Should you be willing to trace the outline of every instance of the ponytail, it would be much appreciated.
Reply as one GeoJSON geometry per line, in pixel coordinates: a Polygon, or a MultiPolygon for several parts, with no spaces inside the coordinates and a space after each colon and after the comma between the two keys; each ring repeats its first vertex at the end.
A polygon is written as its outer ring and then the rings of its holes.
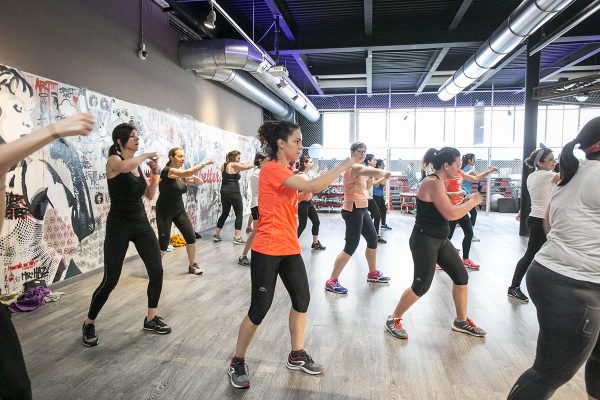
{"type": "Polygon", "coordinates": [[[576,144],[579,144],[579,148],[583,150],[587,159],[600,159],[600,117],[596,117],[585,124],[575,139],[568,143],[564,146],[560,156],[560,180],[558,186],[566,186],[577,172],[579,167],[579,160],[574,156],[573,151],[576,144]]]}
{"type": "Polygon", "coordinates": [[[267,121],[262,124],[258,130],[258,137],[263,147],[264,151],[271,160],[277,160],[278,147],[277,143],[279,139],[286,141],[288,137],[297,129],[300,129],[299,125],[286,121],[267,121]]]}
{"type": "Polygon", "coordinates": [[[565,186],[573,177],[576,174],[579,167],[579,160],[574,156],[573,151],[576,144],[577,144],[576,139],[574,139],[566,144],[563,148],[560,157],[560,173],[560,180],[557,186],[565,186]]]}
{"type": "Polygon", "coordinates": [[[422,160],[422,169],[425,170],[430,164],[434,170],[440,170],[445,163],[452,164],[455,160],[455,159],[460,157],[460,152],[456,149],[452,147],[445,147],[439,150],[434,148],[430,148],[425,154],[422,160]]]}
{"type": "Polygon", "coordinates": [[[113,145],[109,149],[109,156],[116,155],[120,155],[122,151],[121,146],[126,143],[129,139],[132,131],[136,129],[134,125],[127,123],[121,123],[114,128],[112,134],[113,145]]]}

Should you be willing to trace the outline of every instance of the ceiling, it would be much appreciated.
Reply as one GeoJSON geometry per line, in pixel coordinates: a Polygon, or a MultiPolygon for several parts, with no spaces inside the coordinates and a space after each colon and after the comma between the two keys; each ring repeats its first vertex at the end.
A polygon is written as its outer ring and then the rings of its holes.
{"type": "MultiPolygon", "coordinates": [[[[217,0],[217,2],[249,36],[275,58],[274,15],[280,14],[279,60],[289,71],[291,80],[307,95],[371,93],[396,93],[435,92],[479,47],[522,1],[518,0],[217,0]]],[[[555,81],[560,77],[574,78],[600,72],[600,12],[596,12],[543,49],[541,53],[541,77],[543,82],[555,81]]],[[[201,26],[210,8],[208,1],[192,0],[167,0],[169,7],[164,10],[178,17],[202,38],[242,38],[234,28],[217,12],[216,30],[210,31],[201,26]]],[[[525,80],[526,52],[521,46],[495,69],[471,86],[468,90],[511,89],[523,89],[525,80]]],[[[570,19],[599,0],[578,0],[543,27],[543,35],[549,36],[570,19]]]]}

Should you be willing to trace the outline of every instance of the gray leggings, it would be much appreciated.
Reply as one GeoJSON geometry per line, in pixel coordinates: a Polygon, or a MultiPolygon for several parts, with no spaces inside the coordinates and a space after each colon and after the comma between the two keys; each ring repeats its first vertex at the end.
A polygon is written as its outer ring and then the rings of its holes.
{"type": "Polygon", "coordinates": [[[534,364],[520,376],[509,393],[508,400],[536,400],[549,399],[557,389],[572,378],[585,362],[585,380],[587,393],[594,398],[600,398],[600,344],[599,340],[600,322],[600,285],[589,282],[576,280],[557,273],[546,268],[534,260],[528,269],[526,280],[530,296],[536,307],[539,326],[539,333],[534,364]]]}

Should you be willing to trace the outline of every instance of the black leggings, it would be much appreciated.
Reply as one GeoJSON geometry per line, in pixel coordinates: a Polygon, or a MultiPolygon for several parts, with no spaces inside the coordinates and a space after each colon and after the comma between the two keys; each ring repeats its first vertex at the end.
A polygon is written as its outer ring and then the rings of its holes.
{"type": "Polygon", "coordinates": [[[474,227],[476,222],[478,212],[477,211],[477,207],[479,206],[476,206],[472,208],[469,213],[470,215],[470,219],[472,227],[474,227]]]}
{"type": "Polygon", "coordinates": [[[196,241],[195,233],[191,222],[189,219],[185,210],[179,210],[174,213],[170,213],[169,211],[157,208],[156,213],[156,218],[158,233],[159,245],[161,251],[166,251],[170,241],[172,222],[178,228],[185,240],[186,244],[194,244],[196,241]]]}
{"type": "Polygon", "coordinates": [[[373,198],[378,207],[381,217],[381,224],[383,225],[387,225],[386,220],[387,212],[387,208],[385,204],[385,200],[383,196],[381,196],[373,195],[373,198]]]}
{"type": "Polygon", "coordinates": [[[116,286],[119,280],[124,260],[130,241],[134,243],[139,255],[144,263],[148,273],[149,281],[147,289],[148,303],[148,308],[157,308],[162,288],[163,271],[158,240],[147,219],[133,221],[108,214],[106,226],[106,233],[104,245],[104,275],[101,284],[94,292],[88,314],[88,319],[95,320],[101,309],[108,299],[111,292],[116,286]]]}
{"type": "Polygon", "coordinates": [[[414,276],[411,288],[416,295],[421,297],[429,290],[434,276],[436,262],[449,275],[455,285],[468,285],[468,274],[455,248],[448,239],[438,239],[424,234],[421,226],[415,225],[409,240],[409,244],[414,264],[414,276]]]}
{"type": "Polygon", "coordinates": [[[251,255],[251,304],[248,312],[248,316],[252,323],[259,326],[270,308],[272,303],[278,275],[279,275],[289,294],[292,304],[293,309],[300,313],[306,313],[310,300],[310,294],[305,266],[301,255],[277,256],[266,255],[252,250],[251,255]]]}
{"type": "Polygon", "coordinates": [[[235,230],[241,230],[243,223],[243,202],[242,198],[241,193],[238,192],[234,193],[221,193],[222,212],[217,222],[217,228],[222,229],[229,215],[232,206],[233,206],[235,217],[235,222],[234,224],[235,230]]]}
{"type": "Polygon", "coordinates": [[[345,246],[343,251],[348,255],[352,256],[358,246],[361,234],[366,239],[368,248],[373,249],[377,249],[377,242],[378,238],[374,226],[373,222],[369,216],[366,208],[357,208],[354,204],[352,212],[346,210],[342,210],[341,213],[346,225],[345,234],[345,246]]]}
{"type": "Polygon", "coordinates": [[[10,316],[4,305],[0,304],[0,399],[5,400],[28,400],[32,398],[31,384],[27,372],[20,343],[17,334],[11,321],[10,316]]]}
{"type": "Polygon", "coordinates": [[[310,219],[312,224],[312,236],[318,236],[319,232],[320,221],[316,210],[312,202],[308,201],[302,201],[298,203],[298,238],[306,227],[307,223],[307,219],[310,219]]]}
{"type": "Polygon", "coordinates": [[[459,224],[462,229],[464,233],[464,238],[462,242],[462,257],[468,260],[470,251],[473,235],[473,227],[470,219],[468,214],[467,214],[458,220],[453,221],[449,221],[450,230],[449,239],[451,239],[455,230],[457,223],[459,224]]]}
{"type": "Polygon", "coordinates": [[[546,241],[546,235],[543,229],[543,218],[528,216],[526,221],[529,232],[529,239],[526,252],[518,262],[515,269],[511,285],[511,287],[519,287],[525,274],[535,255],[546,241]]]}
{"type": "Polygon", "coordinates": [[[379,208],[375,200],[373,199],[369,199],[368,202],[368,210],[374,223],[374,227],[377,234],[379,234],[379,229],[381,220],[381,216],[379,208]]]}
{"type": "Polygon", "coordinates": [[[594,398],[600,399],[600,284],[576,280],[549,270],[534,260],[529,268],[526,279],[530,296],[536,307],[539,326],[539,333],[534,364],[519,377],[508,396],[508,400],[534,400],[549,399],[558,388],[572,378],[585,362],[585,380],[587,393],[594,398]]]}

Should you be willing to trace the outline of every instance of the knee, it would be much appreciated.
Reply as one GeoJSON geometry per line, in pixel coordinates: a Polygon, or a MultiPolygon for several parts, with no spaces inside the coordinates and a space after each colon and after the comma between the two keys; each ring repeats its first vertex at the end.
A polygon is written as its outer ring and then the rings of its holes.
{"type": "Polygon", "coordinates": [[[292,301],[292,306],[294,310],[300,313],[305,313],[307,312],[310,301],[310,295],[308,291],[307,290],[306,294],[297,298],[292,301]]]}
{"type": "Polygon", "coordinates": [[[468,285],[468,274],[464,268],[452,279],[454,284],[455,285],[460,286],[464,286],[468,285]]]}
{"type": "Polygon", "coordinates": [[[346,240],[346,243],[343,251],[350,256],[352,256],[356,250],[356,249],[358,246],[358,240],[346,240]]]}
{"type": "Polygon", "coordinates": [[[376,235],[367,240],[367,248],[370,249],[377,249],[378,241],[377,241],[378,239],[376,235]]]}
{"type": "Polygon", "coordinates": [[[421,297],[427,293],[431,285],[431,282],[423,282],[419,280],[422,278],[416,278],[413,282],[411,286],[412,291],[419,297],[421,297]]]}
{"type": "Polygon", "coordinates": [[[158,282],[162,283],[163,279],[163,270],[161,265],[160,267],[156,268],[151,272],[149,274],[149,279],[151,283],[158,283],[158,282]]]}
{"type": "Polygon", "coordinates": [[[248,312],[248,316],[251,322],[255,325],[260,325],[270,308],[270,304],[260,304],[262,305],[251,304],[250,308],[248,312]]]}

